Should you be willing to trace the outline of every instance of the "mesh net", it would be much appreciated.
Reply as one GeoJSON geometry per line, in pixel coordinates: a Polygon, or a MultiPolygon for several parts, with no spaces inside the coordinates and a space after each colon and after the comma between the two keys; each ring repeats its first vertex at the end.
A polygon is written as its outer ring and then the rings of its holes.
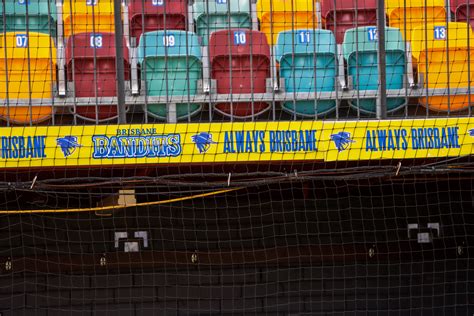
{"type": "MultiPolygon", "coordinates": [[[[316,181],[302,171],[299,179],[283,180],[276,176],[266,177],[267,184],[249,185],[233,192],[157,206],[150,205],[117,210],[110,216],[95,213],[2,215],[2,284],[1,288],[2,312],[14,314],[70,313],[181,314],[254,314],[301,314],[324,315],[328,313],[437,313],[466,315],[472,312],[472,211],[473,182],[458,174],[417,177],[354,179],[348,176],[316,181]]],[[[198,186],[178,187],[169,185],[136,188],[140,202],[203,192],[198,186]]],[[[17,199],[34,201],[39,207],[49,196],[54,200],[63,195],[73,202],[77,194],[60,194],[56,188],[51,191],[40,183],[42,201],[28,193],[15,191],[17,199]]],[[[102,190],[94,189],[95,194],[107,194],[102,190]]],[[[236,188],[243,187],[236,176],[236,188]]]]}
{"type": "Polygon", "coordinates": [[[326,315],[347,314],[426,314],[467,315],[474,314],[472,156],[474,148],[474,125],[471,102],[472,46],[474,42],[470,1],[270,0],[194,0],[72,0],[68,1],[10,0],[0,5],[0,125],[0,315],[111,314],[137,315],[214,314],[326,315]]]}

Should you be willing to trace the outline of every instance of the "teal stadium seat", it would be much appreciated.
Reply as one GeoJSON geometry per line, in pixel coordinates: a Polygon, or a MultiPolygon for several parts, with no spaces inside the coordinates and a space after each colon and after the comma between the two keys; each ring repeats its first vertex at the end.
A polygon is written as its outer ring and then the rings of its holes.
{"type": "MultiPolygon", "coordinates": [[[[363,91],[372,90],[377,90],[379,85],[379,77],[377,50],[377,42],[378,38],[375,26],[368,26],[364,27],[354,28],[348,30],[345,35],[343,46],[344,56],[347,62],[348,76],[352,76],[353,85],[355,90],[363,91]]],[[[387,27],[385,36],[386,46],[386,79],[387,89],[392,90],[404,88],[404,76],[406,73],[406,51],[405,42],[399,29],[395,28],[387,27]]],[[[361,99],[358,101],[353,99],[349,101],[349,105],[365,113],[372,114],[376,112],[376,99],[361,99]]],[[[407,104],[407,99],[403,97],[387,99],[387,111],[392,112],[407,104]]]]}
{"type": "Polygon", "coordinates": [[[57,29],[56,23],[57,19],[56,12],[56,6],[55,1],[35,0],[11,0],[7,1],[4,1],[4,4],[0,4],[0,24],[4,32],[17,32],[26,31],[47,34],[54,38],[56,37],[57,29]],[[27,26],[27,13],[28,15],[28,29],[27,26]]]}
{"type": "MultiPolygon", "coordinates": [[[[198,36],[193,33],[184,31],[154,31],[152,32],[147,32],[141,35],[138,50],[138,61],[141,65],[142,81],[146,82],[146,92],[148,96],[193,96],[197,94],[198,88],[198,80],[202,79],[202,66],[200,46],[198,40],[198,36]]],[[[201,110],[201,104],[185,103],[178,103],[176,107],[178,119],[188,118],[201,110]]],[[[149,104],[147,110],[150,116],[160,119],[167,119],[167,109],[166,104],[149,104]]]]}
{"type": "Polygon", "coordinates": [[[208,1],[200,0],[195,0],[193,6],[193,12],[196,25],[196,31],[199,36],[201,36],[203,45],[207,45],[211,34],[216,31],[234,28],[245,29],[252,29],[252,21],[250,11],[250,1],[248,0],[233,1],[213,0],[208,1]]]}
{"type": "MultiPolygon", "coordinates": [[[[279,66],[280,78],[284,79],[286,92],[330,92],[335,91],[335,85],[337,72],[336,61],[337,56],[335,38],[332,32],[327,30],[298,30],[296,31],[285,31],[280,33],[277,40],[276,57],[279,66]]],[[[314,116],[323,115],[336,109],[336,100],[307,100],[309,101],[284,102],[283,109],[291,113],[295,113],[300,116],[314,116]]]]}

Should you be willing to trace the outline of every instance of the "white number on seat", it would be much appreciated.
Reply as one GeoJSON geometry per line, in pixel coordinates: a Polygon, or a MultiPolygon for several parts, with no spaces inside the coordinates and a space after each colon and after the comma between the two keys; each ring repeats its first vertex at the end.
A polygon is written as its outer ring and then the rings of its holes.
{"type": "Polygon", "coordinates": [[[98,4],[98,0],[86,0],[86,5],[89,6],[96,6],[98,4]]]}
{"type": "Polygon", "coordinates": [[[368,35],[368,40],[371,41],[377,41],[378,39],[378,31],[376,27],[370,27],[367,29],[368,35]]]}
{"type": "Polygon", "coordinates": [[[227,4],[227,0],[216,0],[216,3],[219,4],[227,4]]]}
{"type": "Polygon", "coordinates": [[[166,35],[168,36],[163,36],[163,45],[166,47],[174,47],[175,45],[175,36],[173,35],[166,35]]]}
{"type": "Polygon", "coordinates": [[[164,4],[164,0],[152,0],[152,5],[155,6],[163,6],[164,4]]]}
{"type": "Polygon", "coordinates": [[[299,43],[303,44],[306,43],[310,43],[311,41],[311,35],[309,31],[299,31],[298,34],[298,39],[299,43]]]}
{"type": "Polygon", "coordinates": [[[98,34],[92,34],[90,37],[90,46],[93,48],[102,48],[103,46],[103,39],[102,35],[98,34]]]}
{"type": "Polygon", "coordinates": [[[234,32],[234,44],[237,45],[245,45],[246,43],[246,35],[244,31],[240,31],[238,32],[234,32]]]}
{"type": "Polygon", "coordinates": [[[16,37],[16,47],[20,48],[24,48],[28,47],[28,38],[26,34],[17,34],[16,37]]]}
{"type": "Polygon", "coordinates": [[[18,4],[21,5],[25,5],[30,4],[30,0],[18,0],[18,4]]]}
{"type": "Polygon", "coordinates": [[[446,40],[447,34],[446,27],[444,26],[436,26],[434,29],[434,38],[437,40],[446,40]]]}

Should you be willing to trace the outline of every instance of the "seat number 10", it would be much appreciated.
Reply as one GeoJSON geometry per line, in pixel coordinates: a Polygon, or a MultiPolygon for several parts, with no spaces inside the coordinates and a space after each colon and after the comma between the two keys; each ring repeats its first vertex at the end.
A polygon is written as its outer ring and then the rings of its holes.
{"type": "Polygon", "coordinates": [[[237,45],[245,45],[246,43],[246,33],[242,31],[240,32],[234,32],[234,44],[237,45]]]}

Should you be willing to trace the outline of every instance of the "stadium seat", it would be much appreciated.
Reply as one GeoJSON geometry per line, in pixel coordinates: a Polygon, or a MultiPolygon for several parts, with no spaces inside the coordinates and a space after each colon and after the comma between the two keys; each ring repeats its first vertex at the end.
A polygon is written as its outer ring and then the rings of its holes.
{"type": "Polygon", "coordinates": [[[142,0],[130,0],[129,5],[130,35],[138,40],[143,32],[147,32],[161,30],[186,30],[187,24],[187,18],[188,14],[187,1],[183,0],[145,0],[143,3],[142,0]]]}
{"type": "MultiPolygon", "coordinates": [[[[116,85],[115,44],[115,35],[112,33],[80,33],[70,37],[68,41],[66,51],[67,73],[68,82],[74,86],[74,97],[112,97],[117,96],[116,85]]],[[[113,119],[117,117],[117,105],[98,105],[97,110],[95,106],[78,106],[74,113],[83,119],[100,121],[113,119]]],[[[124,40],[125,80],[129,80],[130,74],[128,61],[129,57],[127,48],[124,40]]]]}
{"type": "Polygon", "coordinates": [[[3,29],[3,32],[24,32],[28,29],[29,32],[44,33],[56,38],[56,6],[55,1],[31,0],[11,0],[5,2],[4,6],[0,4],[0,24],[3,29]],[[27,14],[28,16],[28,26],[27,23],[27,14]]]}
{"type": "Polygon", "coordinates": [[[474,1],[472,0],[450,0],[451,10],[454,14],[455,20],[458,22],[469,22],[469,23],[474,29],[474,1]]]}
{"type": "Polygon", "coordinates": [[[410,41],[411,37],[411,33],[414,28],[423,24],[432,23],[441,23],[446,21],[446,17],[445,0],[386,0],[386,10],[389,22],[389,26],[399,28],[405,40],[410,41]]]}
{"type": "Polygon", "coordinates": [[[48,34],[30,32],[28,36],[23,32],[8,32],[0,35],[0,56],[6,57],[5,62],[0,63],[0,76],[3,82],[0,86],[0,98],[4,99],[0,112],[0,117],[13,123],[20,124],[37,123],[49,119],[52,114],[52,105],[25,107],[21,106],[17,107],[6,107],[5,99],[13,100],[18,99],[28,100],[30,99],[48,99],[52,98],[53,90],[53,85],[56,81],[55,64],[56,48],[53,40],[48,34]]]}
{"type": "MultiPolygon", "coordinates": [[[[331,92],[335,90],[336,75],[337,73],[336,60],[337,56],[336,49],[335,38],[332,32],[328,30],[300,30],[280,32],[276,48],[276,59],[279,64],[280,78],[284,79],[285,83],[285,88],[287,92],[331,92]]],[[[315,103],[313,99],[307,101],[285,102],[283,105],[283,109],[289,112],[297,114],[301,116],[309,116],[322,115],[328,113],[336,108],[336,100],[319,100],[315,103]]]]}
{"type": "Polygon", "coordinates": [[[216,31],[233,28],[250,29],[252,28],[252,24],[250,10],[250,4],[249,0],[235,1],[215,1],[195,0],[193,6],[193,11],[197,34],[201,36],[203,46],[208,44],[210,34],[216,31]]]}
{"type": "MultiPolygon", "coordinates": [[[[138,50],[138,60],[141,66],[142,77],[142,81],[145,81],[146,94],[149,96],[187,96],[192,97],[198,93],[198,80],[202,79],[202,69],[201,52],[198,37],[195,33],[183,31],[154,31],[142,34],[138,50]]],[[[201,104],[187,103],[180,103],[176,104],[177,119],[187,118],[197,113],[201,108],[201,104]]],[[[147,108],[148,114],[153,117],[160,119],[167,119],[167,104],[149,104],[147,108]]]]}
{"type": "MultiPolygon", "coordinates": [[[[377,90],[379,87],[379,75],[377,49],[377,35],[375,26],[369,26],[350,29],[346,32],[343,46],[344,56],[347,61],[348,75],[352,77],[354,89],[361,92],[369,90],[377,90]]],[[[385,34],[386,58],[386,80],[387,90],[404,89],[404,78],[407,68],[406,45],[399,29],[387,27],[385,34]]],[[[376,99],[361,99],[359,100],[350,100],[349,104],[362,112],[372,114],[376,113],[376,99]]],[[[407,101],[406,98],[387,98],[387,112],[394,111],[405,105],[407,101]]]]}
{"type": "Polygon", "coordinates": [[[376,0],[321,0],[321,13],[326,29],[331,30],[335,34],[337,43],[342,44],[346,30],[353,28],[373,25],[377,25],[377,4],[376,0]]]}
{"type": "Polygon", "coordinates": [[[79,1],[73,0],[64,0],[63,7],[63,13],[64,35],[66,38],[74,34],[83,33],[104,32],[113,33],[115,32],[114,21],[114,0],[83,0],[79,1]]]}
{"type": "MultiPolygon", "coordinates": [[[[266,92],[266,79],[270,77],[270,49],[264,33],[245,29],[220,30],[211,34],[209,45],[209,53],[211,72],[211,78],[216,81],[217,89],[217,94],[239,94],[262,93],[266,92]]],[[[269,104],[262,102],[235,102],[231,103],[221,103],[215,105],[215,110],[224,115],[239,118],[243,118],[255,116],[261,114],[269,108],[269,104]]]]}
{"type": "Polygon", "coordinates": [[[257,15],[260,21],[260,30],[266,34],[268,41],[271,45],[275,45],[280,32],[288,30],[309,29],[318,28],[317,19],[317,11],[313,0],[258,0],[257,5],[257,15]]]}
{"type": "MultiPolygon", "coordinates": [[[[412,37],[413,55],[418,61],[418,72],[422,75],[424,84],[429,88],[467,88],[474,77],[474,40],[472,28],[467,27],[467,23],[455,22],[451,22],[447,24],[443,23],[429,24],[425,26],[421,26],[413,30],[412,37]]],[[[440,111],[457,111],[465,109],[469,106],[469,95],[455,94],[451,91],[450,95],[423,97],[420,98],[419,102],[431,110],[440,111]]],[[[470,101],[474,102],[474,97],[471,95],[470,101]]]]}

